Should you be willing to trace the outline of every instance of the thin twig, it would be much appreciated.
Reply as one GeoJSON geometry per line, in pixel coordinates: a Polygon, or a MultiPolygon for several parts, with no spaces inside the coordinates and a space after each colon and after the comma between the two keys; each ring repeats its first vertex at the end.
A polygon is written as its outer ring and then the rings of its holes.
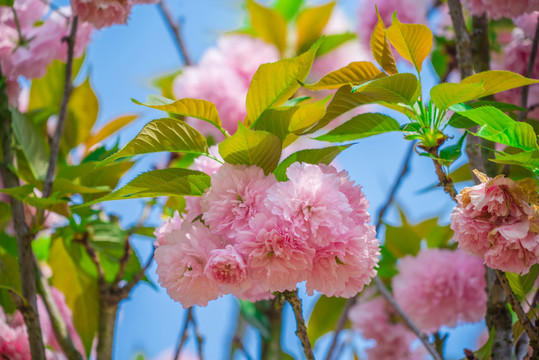
{"type": "Polygon", "coordinates": [[[153,251],[149,259],[144,267],[140,269],[140,271],[124,286],[120,289],[120,293],[121,297],[120,299],[122,299],[126,298],[131,290],[138,282],[142,280],[145,275],[146,270],[148,269],[152,262],[154,258],[154,254],[153,251]]]}
{"type": "MultiPolygon", "coordinates": [[[[67,109],[70,97],[73,89],[72,76],[74,54],[74,50],[76,39],[76,35],[78,23],[78,17],[74,16],[72,21],[71,30],[69,36],[61,40],[67,42],[67,59],[65,68],[64,91],[58,115],[58,120],[54,135],[50,144],[50,154],[48,167],[43,187],[43,198],[47,198],[51,195],[58,157],[61,139],[67,114],[67,109]]],[[[43,217],[43,210],[40,210],[37,217],[40,221],[43,217]]]]}
{"type": "Polygon", "coordinates": [[[462,79],[473,74],[473,66],[470,35],[466,27],[466,23],[463,14],[460,0],[448,0],[448,4],[455,34],[456,46],[459,71],[462,79]]]}
{"type": "Polygon", "coordinates": [[[91,260],[94,264],[96,268],[98,275],[98,279],[97,277],[99,287],[101,292],[106,292],[107,289],[104,270],[101,264],[99,257],[89,242],[89,236],[88,232],[84,232],[81,238],[74,239],[74,242],[80,242],[84,247],[91,260]]]}
{"type": "Polygon", "coordinates": [[[180,29],[179,25],[173,20],[171,15],[169,11],[164,4],[163,0],[162,0],[157,4],[165,21],[168,26],[170,31],[172,35],[176,41],[175,42],[176,46],[181,57],[183,58],[185,65],[191,65],[192,63],[181,36],[180,29]]]}
{"type": "Polygon", "coordinates": [[[293,291],[287,291],[283,292],[285,299],[289,302],[292,307],[296,319],[297,327],[296,335],[300,338],[304,351],[307,360],[314,360],[313,351],[309,340],[305,323],[302,313],[302,307],[300,298],[298,297],[297,290],[293,291]]]}
{"type": "Polygon", "coordinates": [[[202,349],[203,339],[198,329],[197,324],[192,310],[191,315],[191,323],[194,334],[197,341],[197,347],[199,358],[199,360],[203,360],[203,351],[202,349]]]}
{"type": "Polygon", "coordinates": [[[132,253],[132,250],[129,241],[129,236],[126,236],[124,246],[124,252],[122,256],[119,261],[119,269],[115,279],[113,283],[113,287],[117,287],[118,284],[123,278],[127,264],[132,253]]]}
{"type": "Polygon", "coordinates": [[[533,341],[539,341],[539,335],[537,331],[524,311],[520,303],[517,299],[510,286],[506,276],[504,272],[500,270],[496,270],[496,274],[506,294],[509,303],[516,314],[519,320],[529,337],[533,341]]]}
{"type": "MultiPolygon", "coordinates": [[[[396,178],[384,205],[383,205],[378,214],[375,226],[377,234],[378,232],[383,220],[383,218],[389,207],[393,201],[396,194],[402,183],[402,182],[408,173],[411,160],[414,150],[415,143],[412,141],[402,163],[401,170],[396,178]]],[[[343,330],[350,310],[357,300],[357,294],[356,296],[348,300],[340,316],[338,322],[334,331],[334,335],[330,347],[326,356],[326,360],[330,360],[335,350],[340,332],[343,330]]]]}
{"type": "MultiPolygon", "coordinates": [[[[19,270],[23,297],[27,300],[17,307],[23,316],[27,329],[32,359],[37,360],[45,360],[45,351],[37,307],[35,279],[35,271],[31,243],[33,236],[25,221],[24,203],[10,196],[11,211],[17,243],[18,259],[19,270]]],[[[11,170],[14,164],[12,120],[11,114],[8,103],[7,88],[6,78],[2,74],[2,70],[0,66],[0,142],[3,156],[0,162],[0,171],[5,187],[15,187],[19,186],[19,181],[16,175],[11,170]]]]}
{"type": "MultiPolygon", "coordinates": [[[[455,202],[456,200],[457,193],[454,187],[454,184],[452,180],[444,171],[441,164],[434,158],[432,158],[435,168],[435,170],[441,185],[446,193],[448,193],[455,202]]],[[[430,154],[437,158],[438,156],[438,148],[432,148],[427,150],[430,154]]]]}
{"type": "Polygon", "coordinates": [[[173,358],[174,360],[178,360],[179,358],[180,353],[185,342],[188,336],[187,331],[192,315],[192,307],[191,307],[187,309],[187,312],[183,327],[180,332],[180,335],[178,341],[178,346],[177,346],[175,354],[173,358]]]}
{"type": "Polygon", "coordinates": [[[443,359],[434,346],[428,341],[428,336],[420,331],[420,330],[412,321],[400,307],[390,293],[383,282],[379,277],[375,277],[374,281],[379,291],[386,301],[391,305],[404,321],[410,329],[420,340],[427,350],[432,356],[434,360],[441,360],[443,359]]]}
{"type": "MultiPolygon", "coordinates": [[[[539,42],[539,17],[538,19],[532,45],[530,56],[528,62],[525,76],[528,78],[532,77],[537,54],[538,50],[539,42]]],[[[522,87],[521,94],[521,107],[525,109],[527,108],[529,89],[530,85],[522,87]]],[[[524,121],[527,115],[527,110],[524,110],[519,113],[518,121],[524,121]]]]}

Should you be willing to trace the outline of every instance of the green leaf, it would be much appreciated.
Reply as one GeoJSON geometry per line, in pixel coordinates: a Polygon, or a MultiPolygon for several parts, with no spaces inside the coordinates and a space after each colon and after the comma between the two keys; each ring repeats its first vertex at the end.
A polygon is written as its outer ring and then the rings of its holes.
{"type": "Polygon", "coordinates": [[[0,259],[2,266],[0,269],[0,284],[3,288],[0,288],[0,304],[6,313],[15,313],[16,307],[9,293],[5,287],[13,289],[19,293],[21,293],[21,288],[20,275],[17,257],[16,256],[16,239],[8,236],[4,233],[0,233],[0,245],[1,243],[0,252],[0,259]],[[2,247],[7,246],[8,241],[14,248],[15,254],[5,250],[2,247]]]}
{"type": "Polygon", "coordinates": [[[307,52],[299,56],[289,59],[284,59],[273,63],[263,64],[259,67],[252,80],[247,95],[246,103],[247,109],[247,119],[245,125],[248,126],[256,121],[263,111],[273,106],[278,106],[284,104],[296,91],[300,86],[299,82],[303,82],[307,76],[311,68],[316,52],[320,45],[322,40],[318,40],[307,52]]]}
{"type": "Polygon", "coordinates": [[[498,163],[514,165],[519,165],[530,169],[533,171],[537,171],[539,168],[539,150],[535,150],[533,151],[527,151],[514,154],[497,153],[495,159],[491,159],[489,160],[498,163]]]}
{"type": "Polygon", "coordinates": [[[464,164],[454,170],[449,174],[454,183],[462,182],[467,181],[472,181],[473,179],[472,174],[470,168],[468,164],[464,164]]]}
{"type": "MultiPolygon", "coordinates": [[[[500,110],[505,113],[510,112],[520,111],[525,110],[520,107],[513,104],[493,101],[483,101],[481,100],[471,103],[465,105],[469,108],[478,108],[484,106],[491,106],[496,108],[500,110]]],[[[452,116],[449,121],[449,125],[450,125],[456,128],[468,128],[473,127],[477,125],[476,123],[459,114],[455,112],[452,116]]]]}
{"type": "Polygon", "coordinates": [[[99,308],[98,301],[99,297],[96,279],[90,276],[79,267],[79,262],[71,256],[72,246],[66,247],[62,238],[55,238],[51,244],[49,265],[53,271],[53,275],[51,281],[52,285],[62,292],[65,296],[66,302],[73,314],[74,325],[82,340],[87,353],[89,354],[96,333],[98,328],[99,308]]]}
{"type": "Polygon", "coordinates": [[[173,83],[175,78],[183,72],[179,70],[168,74],[163,75],[153,79],[152,84],[155,87],[161,90],[161,95],[166,98],[173,99],[175,98],[173,91],[173,83]]]}
{"type": "Polygon", "coordinates": [[[201,196],[206,188],[210,186],[210,179],[209,175],[198,171],[178,168],[169,168],[150,171],[140,175],[123,187],[105,196],[78,206],[74,207],[74,209],[88,206],[105,201],[119,200],[150,197],[184,195],[201,196]]]}
{"type": "Polygon", "coordinates": [[[401,131],[399,123],[389,116],[377,113],[365,113],[356,116],[326,134],[314,138],[317,140],[333,142],[338,142],[354,140],[392,131],[401,131]]]}
{"type": "Polygon", "coordinates": [[[397,18],[397,13],[394,12],[391,26],[384,32],[387,38],[401,56],[412,63],[415,67],[418,73],[420,73],[424,59],[427,57],[431,49],[433,41],[433,34],[427,26],[420,24],[402,24],[397,18]]]}
{"type": "Polygon", "coordinates": [[[26,199],[29,195],[33,193],[34,185],[30,184],[26,184],[17,187],[5,188],[0,188],[0,193],[3,193],[11,196],[17,199],[22,201],[26,199]]]}
{"type": "Polygon", "coordinates": [[[286,20],[289,21],[294,18],[297,14],[300,8],[303,4],[305,0],[277,0],[273,8],[286,20]]]}
{"type": "Polygon", "coordinates": [[[288,180],[286,173],[287,168],[292,164],[296,162],[300,162],[312,164],[324,164],[329,165],[338,154],[349,147],[354,144],[350,144],[348,145],[336,146],[318,149],[311,149],[301,150],[292,154],[282,161],[275,170],[274,173],[278,181],[284,181],[288,180]]]}
{"type": "Polygon", "coordinates": [[[335,329],[338,320],[348,300],[344,298],[336,297],[328,297],[322,294],[317,301],[312,312],[308,322],[307,333],[312,344],[314,345],[321,336],[335,329]]]}
{"type": "Polygon", "coordinates": [[[240,300],[240,314],[245,320],[247,322],[252,325],[259,330],[262,338],[269,341],[271,334],[271,324],[269,319],[267,315],[257,309],[257,306],[253,303],[247,300],[240,300]]]}
{"type": "Polygon", "coordinates": [[[334,7],[336,3],[335,1],[331,1],[319,6],[315,6],[306,8],[300,12],[296,20],[297,30],[297,35],[296,52],[302,52],[308,49],[322,34],[323,30],[330,18],[334,7]]]}
{"type": "Polygon", "coordinates": [[[208,152],[208,147],[205,139],[203,135],[183,121],[169,118],[165,118],[152,121],[145,125],[139,134],[124,147],[119,151],[101,162],[102,165],[112,162],[117,159],[130,156],[166,151],[203,154],[208,152]]]}
{"type": "Polygon", "coordinates": [[[401,227],[397,227],[386,225],[385,244],[386,249],[396,258],[400,258],[406,255],[416,255],[419,251],[422,237],[415,233],[413,230],[406,226],[401,227]]]}
{"type": "Polygon", "coordinates": [[[331,72],[323,77],[315,84],[303,84],[304,87],[311,90],[320,90],[325,89],[329,90],[336,89],[346,85],[354,85],[356,86],[372,80],[382,74],[375,65],[367,61],[360,61],[356,62],[353,62],[342,68],[331,72]]]}
{"type": "Polygon", "coordinates": [[[526,78],[516,73],[508,71],[498,70],[489,70],[472,75],[462,80],[461,83],[482,83],[485,91],[480,95],[483,97],[518,87],[532,84],[539,83],[539,80],[531,79],[526,78]]]}
{"type": "Polygon", "coordinates": [[[431,99],[438,109],[444,110],[455,104],[469,101],[478,98],[484,90],[482,83],[443,83],[437,85],[432,88],[430,93],[431,99]]]}
{"type": "Polygon", "coordinates": [[[385,27],[384,23],[376,7],[377,18],[378,16],[378,21],[373,31],[370,42],[372,53],[374,58],[377,62],[387,73],[391,74],[395,74],[398,72],[396,66],[394,58],[390,47],[389,42],[386,36],[385,27]]]}
{"type": "Polygon", "coordinates": [[[494,337],[495,330],[493,326],[490,331],[488,340],[480,349],[475,352],[474,353],[477,359],[480,360],[489,360],[491,359],[491,355],[492,347],[494,343],[494,337]]]}
{"type": "Polygon", "coordinates": [[[287,24],[284,18],[276,11],[270,8],[263,6],[252,0],[247,0],[246,6],[250,17],[251,26],[262,39],[276,46],[282,54],[286,51],[287,32],[287,24]]]}
{"type": "Polygon", "coordinates": [[[490,106],[485,106],[478,108],[467,110],[463,110],[462,106],[453,106],[452,108],[461,115],[466,117],[482,127],[479,130],[475,135],[488,140],[526,150],[534,150],[539,148],[537,144],[537,136],[533,130],[532,126],[523,122],[518,122],[506,115],[502,111],[490,106]]]}
{"type": "Polygon", "coordinates": [[[534,264],[530,269],[528,273],[524,275],[515,274],[515,273],[506,272],[506,276],[513,291],[520,301],[531,291],[534,284],[539,274],[539,264],[534,264]]]}
{"type": "Polygon", "coordinates": [[[226,139],[219,144],[219,151],[224,160],[228,163],[235,164],[256,165],[263,169],[266,174],[272,172],[277,165],[280,157],[282,144],[281,140],[277,136],[264,131],[255,131],[249,130],[239,123],[238,130],[233,136],[226,139]]]}
{"type": "Polygon", "coordinates": [[[14,0],[0,0],[0,6],[13,6],[14,4],[14,0]]]}
{"type": "Polygon", "coordinates": [[[149,96],[147,103],[141,103],[136,100],[132,99],[135,104],[141,105],[155,109],[165,111],[173,114],[196,118],[209,122],[220,129],[222,125],[216,107],[212,102],[204,100],[185,98],[176,101],[156,96],[149,96]]]}
{"type": "Polygon", "coordinates": [[[45,138],[44,134],[23,115],[15,110],[11,110],[13,131],[18,144],[21,148],[30,166],[33,177],[39,180],[44,180],[47,172],[49,159],[49,150],[44,140],[45,138]]]}
{"type": "Polygon", "coordinates": [[[353,40],[357,38],[357,36],[355,33],[347,32],[346,33],[326,35],[324,41],[321,45],[317,53],[317,57],[323,56],[347,42],[353,40]]]}
{"type": "Polygon", "coordinates": [[[58,192],[60,196],[71,194],[100,194],[108,192],[112,189],[107,186],[91,187],[85,186],[64,178],[57,178],[53,184],[53,192],[58,192]]]}
{"type": "Polygon", "coordinates": [[[444,165],[449,166],[449,165],[460,157],[462,153],[462,147],[464,140],[466,137],[467,132],[465,132],[460,138],[458,142],[454,145],[448,146],[441,150],[439,154],[440,159],[444,160],[444,165]]]}
{"type": "Polygon", "coordinates": [[[321,100],[312,103],[300,105],[297,110],[292,116],[290,120],[288,130],[288,131],[297,135],[301,135],[305,133],[311,128],[319,121],[323,118],[326,112],[326,108],[328,103],[332,97],[332,95],[328,95],[327,97],[321,100]]]}
{"type": "Polygon", "coordinates": [[[66,154],[71,149],[76,147],[87,140],[90,136],[91,130],[97,119],[99,107],[98,100],[90,84],[89,77],[81,85],[74,88],[69,100],[64,128],[61,143],[62,151],[66,154]]]}
{"type": "Polygon", "coordinates": [[[353,88],[353,92],[370,98],[372,102],[403,103],[407,105],[413,105],[417,99],[418,95],[417,90],[419,86],[419,83],[417,79],[413,74],[407,73],[402,73],[374,80],[364,85],[361,85],[353,88]]]}

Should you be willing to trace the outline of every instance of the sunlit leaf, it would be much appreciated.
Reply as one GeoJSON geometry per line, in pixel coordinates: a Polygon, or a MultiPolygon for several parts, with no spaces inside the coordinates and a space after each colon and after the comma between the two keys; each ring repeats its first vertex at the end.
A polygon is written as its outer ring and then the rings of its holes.
{"type": "Polygon", "coordinates": [[[74,324],[82,340],[87,353],[89,354],[96,333],[98,328],[99,308],[98,298],[97,280],[81,270],[77,262],[70,254],[62,238],[55,238],[52,243],[49,256],[49,265],[53,274],[51,281],[52,285],[62,292],[65,296],[66,302],[72,312],[74,324]]]}
{"type": "Polygon", "coordinates": [[[359,85],[372,80],[381,74],[380,70],[372,63],[367,61],[360,61],[356,62],[353,62],[342,68],[331,72],[324,76],[316,84],[304,84],[303,86],[311,90],[332,89],[337,89],[346,85],[359,85]]]}
{"type": "Polygon", "coordinates": [[[336,297],[326,297],[325,295],[321,295],[315,305],[308,322],[307,331],[309,339],[313,345],[323,335],[334,330],[342,312],[348,300],[344,298],[336,297]]]}
{"type": "Polygon", "coordinates": [[[224,160],[228,163],[235,164],[256,165],[261,168],[267,173],[272,172],[277,165],[280,157],[282,142],[276,135],[263,131],[253,131],[246,128],[239,122],[238,131],[231,137],[226,139],[219,144],[219,151],[224,160]]]}
{"type": "MultiPolygon", "coordinates": [[[[493,101],[486,101],[480,100],[475,102],[473,102],[466,105],[470,108],[476,108],[484,106],[491,106],[496,108],[500,110],[505,113],[508,112],[522,111],[524,109],[520,107],[513,104],[493,101]]],[[[448,124],[456,128],[469,128],[473,127],[477,125],[476,123],[461,115],[455,112],[451,117],[448,124]]]]}
{"type": "Polygon", "coordinates": [[[461,83],[482,83],[485,91],[480,95],[483,97],[514,88],[532,84],[539,83],[539,80],[531,79],[526,78],[516,73],[502,70],[489,70],[472,75],[462,80],[461,83]]]}
{"type": "Polygon", "coordinates": [[[521,275],[514,273],[507,272],[505,273],[511,288],[520,301],[531,291],[534,284],[539,274],[539,264],[536,264],[531,267],[529,272],[525,275],[521,275]]]}
{"type": "Polygon", "coordinates": [[[209,122],[217,127],[221,127],[221,122],[215,105],[209,101],[197,99],[184,98],[176,101],[160,97],[153,96],[149,96],[147,103],[141,103],[136,100],[132,99],[134,103],[159,110],[165,111],[173,114],[196,118],[209,122]]]}
{"type": "Polygon", "coordinates": [[[377,113],[365,113],[356,116],[326,134],[317,137],[314,139],[323,141],[336,142],[348,141],[367,137],[383,133],[395,131],[401,131],[399,123],[389,116],[377,113]]]}
{"type": "Polygon", "coordinates": [[[438,109],[444,110],[455,104],[466,102],[480,97],[484,90],[482,83],[443,83],[437,85],[432,88],[430,93],[431,99],[438,109]]]}
{"type": "Polygon", "coordinates": [[[357,36],[355,33],[347,32],[346,33],[326,35],[324,41],[320,47],[317,53],[318,57],[322,56],[328,53],[342,45],[348,42],[357,38],[357,36]]]}
{"type": "Polygon", "coordinates": [[[173,91],[173,83],[175,78],[183,71],[179,70],[168,74],[164,75],[154,79],[152,82],[152,85],[161,90],[162,96],[171,99],[175,98],[173,91]]]}
{"type": "Polygon", "coordinates": [[[44,180],[46,175],[49,159],[49,151],[43,133],[24,116],[15,110],[11,110],[12,120],[13,132],[18,144],[27,160],[34,178],[40,180],[44,180]]]}
{"type": "Polygon", "coordinates": [[[421,70],[423,62],[430,52],[433,41],[433,34],[427,26],[420,24],[402,24],[397,18],[397,13],[395,12],[392,19],[392,25],[384,32],[387,38],[401,56],[412,63],[418,72],[418,74],[421,70]]]}
{"type": "Polygon", "coordinates": [[[286,173],[287,168],[293,163],[298,162],[313,164],[324,164],[329,165],[339,153],[354,144],[350,144],[348,145],[338,146],[316,149],[311,149],[301,150],[292,154],[282,161],[275,170],[274,173],[278,181],[284,181],[288,180],[286,173]]]}
{"type": "Polygon", "coordinates": [[[208,152],[208,147],[205,139],[203,135],[183,121],[169,118],[165,118],[152,121],[145,125],[139,134],[118,152],[105,159],[101,164],[105,164],[110,163],[117,159],[129,156],[166,151],[177,152],[195,153],[200,154],[208,152]]]}
{"type": "Polygon", "coordinates": [[[387,73],[392,74],[398,73],[395,62],[390,46],[389,42],[386,36],[385,30],[385,26],[381,17],[376,9],[378,21],[372,33],[370,42],[371,48],[372,53],[374,58],[377,62],[387,73]]]}
{"type": "Polygon", "coordinates": [[[418,95],[417,90],[419,87],[419,83],[417,79],[413,74],[407,73],[402,73],[380,78],[359,86],[354,87],[352,91],[356,94],[360,94],[371,99],[371,102],[403,103],[411,106],[417,99],[418,95]]]}
{"type": "Polygon", "coordinates": [[[253,0],[247,0],[246,6],[249,14],[251,25],[258,35],[267,42],[274,44],[282,54],[286,50],[287,30],[287,24],[284,18],[276,11],[261,5],[253,0]]]}
{"type": "Polygon", "coordinates": [[[537,171],[539,168],[539,150],[535,150],[531,151],[526,151],[514,154],[505,154],[497,153],[495,159],[489,159],[492,161],[498,163],[523,166],[532,170],[537,171]]]}
{"type": "Polygon", "coordinates": [[[300,86],[298,81],[303,82],[307,76],[310,70],[317,50],[322,40],[319,40],[306,52],[300,56],[289,59],[285,59],[272,63],[261,65],[253,77],[247,95],[246,103],[247,109],[247,119],[244,125],[249,126],[256,121],[263,111],[270,107],[284,104],[296,91],[300,86]]]}
{"type": "Polygon", "coordinates": [[[104,126],[96,133],[91,135],[85,142],[86,148],[88,150],[96,144],[104,140],[118,131],[138,118],[138,115],[128,115],[124,116],[121,116],[110,121],[104,126]]]}
{"type": "Polygon", "coordinates": [[[121,188],[109,194],[90,202],[85,203],[73,208],[75,209],[106,201],[163,196],[188,195],[193,196],[201,196],[206,188],[210,186],[210,177],[206,174],[198,171],[178,168],[169,168],[150,171],[139,175],[133,180],[121,188]]]}
{"type": "Polygon", "coordinates": [[[331,1],[319,6],[307,7],[299,13],[296,21],[297,29],[297,39],[296,52],[302,52],[306,50],[322,35],[322,31],[330,19],[333,9],[335,5],[335,1],[331,1]]]}
{"type": "Polygon", "coordinates": [[[303,4],[305,0],[277,0],[274,6],[275,11],[277,11],[285,20],[289,21],[295,17],[303,4]]]}

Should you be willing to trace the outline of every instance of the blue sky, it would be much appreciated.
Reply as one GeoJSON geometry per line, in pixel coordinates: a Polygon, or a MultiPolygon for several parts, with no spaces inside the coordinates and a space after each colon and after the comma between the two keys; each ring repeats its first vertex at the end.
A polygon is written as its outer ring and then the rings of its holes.
{"type": "MultiPolygon", "coordinates": [[[[140,119],[120,134],[122,145],[137,134],[143,125],[159,115],[156,111],[139,107],[130,101],[132,97],[143,101],[148,94],[158,93],[151,85],[152,78],[179,69],[182,61],[155,5],[143,5],[134,7],[127,26],[114,26],[94,33],[92,42],[88,50],[85,68],[100,101],[98,127],[121,114],[140,113],[140,119]]],[[[139,350],[151,358],[164,350],[175,346],[185,313],[179,304],[171,300],[163,289],[157,290],[143,283],[133,290],[129,299],[122,302],[118,318],[114,348],[114,359],[132,359],[139,350]]],[[[371,204],[370,211],[374,217],[384,201],[400,167],[408,145],[399,134],[387,134],[362,140],[339,156],[337,161],[341,167],[349,171],[351,178],[363,186],[363,190],[371,204]]],[[[169,1],[167,3],[176,18],[181,18],[185,43],[193,59],[198,59],[207,47],[213,45],[220,34],[238,27],[242,22],[241,0],[169,1]]],[[[453,203],[440,189],[424,193],[419,191],[429,185],[437,183],[432,162],[426,158],[414,156],[411,166],[411,173],[404,182],[395,201],[404,209],[413,221],[440,215],[447,223],[453,203]]],[[[232,296],[227,296],[217,301],[213,301],[205,308],[196,308],[194,312],[204,339],[205,359],[228,359],[228,351],[238,309],[236,301],[232,296]]],[[[468,325],[461,328],[458,333],[451,336],[447,348],[448,359],[462,358],[462,346],[473,347],[480,326],[468,325]]],[[[106,203],[107,210],[120,216],[124,225],[135,223],[142,212],[143,200],[106,203]]],[[[303,357],[299,342],[294,334],[295,326],[290,310],[285,308],[284,349],[299,359],[303,357]]],[[[144,157],[125,178],[123,183],[149,168],[161,155],[144,157]]],[[[152,239],[139,237],[132,240],[137,251],[144,260],[149,254],[152,239]]],[[[252,330],[246,336],[245,341],[253,357],[259,343],[257,334],[252,330]]],[[[430,66],[425,68],[423,78],[429,85],[424,88],[424,94],[435,82],[430,66]]],[[[355,0],[339,2],[353,15],[355,0]]],[[[305,299],[305,313],[309,314],[315,299],[305,299]]],[[[322,341],[315,350],[319,355],[325,352],[327,341],[322,341]]],[[[392,208],[385,220],[397,221],[396,210],[392,208]]],[[[160,221],[157,213],[153,213],[148,222],[158,225],[160,221]]],[[[149,278],[156,284],[155,265],[150,268],[149,278]]],[[[186,351],[195,351],[194,343],[188,340],[186,351]]]]}

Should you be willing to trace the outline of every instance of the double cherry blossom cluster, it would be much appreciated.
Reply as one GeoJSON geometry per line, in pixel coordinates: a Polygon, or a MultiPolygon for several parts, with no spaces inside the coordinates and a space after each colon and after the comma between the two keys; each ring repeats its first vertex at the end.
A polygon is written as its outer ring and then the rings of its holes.
{"type": "Polygon", "coordinates": [[[240,298],[254,301],[272,298],[272,293],[295,289],[298,282],[306,281],[307,292],[318,291],[328,296],[351,297],[358,293],[376,273],[379,253],[379,244],[367,210],[368,204],[360,188],[351,181],[345,171],[337,171],[333,166],[294,163],[287,170],[288,181],[278,182],[273,174],[266,175],[261,168],[254,166],[224,164],[216,170],[206,166],[208,172],[214,171],[210,186],[202,197],[188,202],[188,212],[181,218],[178,213],[156,230],[156,255],[158,280],[167,290],[168,294],[186,308],[196,304],[202,306],[224,294],[233,294],[240,298]]]}
{"type": "Polygon", "coordinates": [[[488,266],[495,269],[517,273],[527,273],[532,265],[539,263],[539,204],[537,186],[534,180],[527,178],[516,182],[501,175],[491,178],[475,170],[476,176],[480,179],[481,183],[475,186],[463,189],[457,197],[458,204],[451,216],[451,227],[455,233],[454,239],[462,249],[474,255],[481,257],[488,266]]]}

